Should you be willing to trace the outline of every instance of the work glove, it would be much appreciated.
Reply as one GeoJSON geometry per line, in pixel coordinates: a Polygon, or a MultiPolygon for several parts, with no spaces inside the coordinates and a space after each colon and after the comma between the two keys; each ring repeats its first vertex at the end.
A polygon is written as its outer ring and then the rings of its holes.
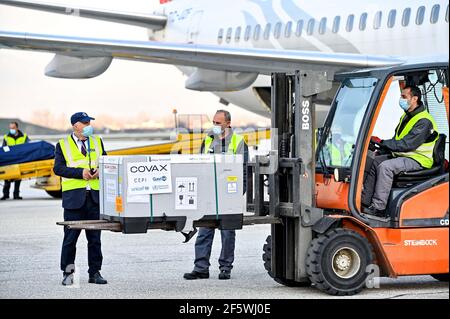
{"type": "Polygon", "coordinates": [[[381,148],[382,144],[381,145],[382,141],[379,137],[375,136],[372,136],[370,140],[369,149],[370,150],[374,152],[379,152],[381,148]]]}
{"type": "Polygon", "coordinates": [[[381,144],[382,142],[382,141],[379,137],[375,136],[372,136],[371,138],[371,142],[375,143],[376,144],[381,144]]]}

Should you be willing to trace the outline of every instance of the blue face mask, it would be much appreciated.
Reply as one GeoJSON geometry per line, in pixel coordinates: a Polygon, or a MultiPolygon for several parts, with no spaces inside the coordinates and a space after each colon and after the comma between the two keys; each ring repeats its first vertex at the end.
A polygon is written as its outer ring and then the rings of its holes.
{"type": "Polygon", "coordinates": [[[9,131],[11,135],[14,135],[18,132],[14,129],[10,129],[9,131]]]}
{"type": "Polygon", "coordinates": [[[406,112],[409,108],[410,107],[408,103],[407,99],[400,98],[399,103],[400,107],[406,112]]]}
{"type": "Polygon", "coordinates": [[[85,137],[89,137],[93,135],[94,131],[92,126],[91,125],[87,125],[89,126],[84,127],[82,131],[82,135],[85,137]]]}

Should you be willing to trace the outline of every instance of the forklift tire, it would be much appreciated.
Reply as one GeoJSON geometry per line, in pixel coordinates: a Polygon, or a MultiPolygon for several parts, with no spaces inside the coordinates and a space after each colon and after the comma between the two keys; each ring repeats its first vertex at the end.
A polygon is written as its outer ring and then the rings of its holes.
{"type": "Polygon", "coordinates": [[[288,287],[310,287],[311,285],[310,281],[306,282],[297,282],[293,280],[284,278],[274,278],[274,276],[271,270],[272,247],[272,243],[271,236],[270,234],[266,239],[266,242],[263,247],[264,254],[263,252],[262,258],[264,262],[264,267],[267,271],[270,277],[271,277],[278,283],[288,287]]]}
{"type": "Polygon", "coordinates": [[[356,232],[351,230],[339,228],[331,230],[324,234],[319,236],[312,241],[307,255],[306,264],[308,276],[312,283],[320,290],[328,294],[341,296],[358,294],[365,286],[368,275],[366,268],[374,262],[374,255],[373,250],[368,240],[356,232]]]}
{"type": "Polygon", "coordinates": [[[62,192],[61,190],[57,191],[47,191],[46,189],[46,193],[52,197],[55,198],[59,199],[62,198],[62,192]]]}
{"type": "Polygon", "coordinates": [[[439,281],[445,282],[449,282],[449,275],[448,273],[446,274],[432,274],[431,276],[435,279],[439,281]]]}

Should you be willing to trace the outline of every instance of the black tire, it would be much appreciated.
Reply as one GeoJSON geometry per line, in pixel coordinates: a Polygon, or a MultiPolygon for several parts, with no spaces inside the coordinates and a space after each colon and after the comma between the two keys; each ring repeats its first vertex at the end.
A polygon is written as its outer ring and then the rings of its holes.
{"type": "Polygon", "coordinates": [[[47,191],[46,189],[46,193],[54,198],[60,199],[61,197],[62,199],[62,190],[56,191],[47,191]]]}
{"type": "Polygon", "coordinates": [[[263,253],[262,258],[264,262],[264,267],[267,271],[270,277],[271,277],[278,283],[288,287],[307,287],[311,286],[311,282],[296,282],[296,281],[284,278],[275,278],[272,272],[271,268],[272,248],[272,244],[271,235],[270,235],[266,238],[266,242],[263,247],[263,253]]]}
{"type": "Polygon", "coordinates": [[[328,294],[341,296],[348,295],[353,295],[359,293],[365,286],[368,274],[366,271],[367,267],[374,262],[374,256],[372,248],[368,240],[356,232],[351,230],[341,229],[333,229],[322,235],[320,235],[312,241],[307,255],[306,264],[308,276],[312,283],[320,290],[328,294]],[[341,265],[337,264],[341,260],[341,265]]]}
{"type": "Polygon", "coordinates": [[[431,276],[435,279],[439,281],[445,282],[449,282],[449,275],[448,273],[446,274],[432,274],[431,276]]]}

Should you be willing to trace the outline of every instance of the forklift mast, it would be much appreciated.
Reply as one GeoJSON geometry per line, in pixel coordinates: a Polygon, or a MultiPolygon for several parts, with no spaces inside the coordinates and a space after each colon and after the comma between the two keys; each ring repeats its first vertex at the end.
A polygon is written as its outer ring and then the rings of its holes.
{"type": "Polygon", "coordinates": [[[315,106],[315,97],[320,93],[330,90],[332,86],[333,74],[325,72],[311,72],[297,71],[292,74],[280,73],[272,73],[272,86],[271,151],[268,156],[257,156],[254,163],[249,165],[249,176],[255,175],[254,185],[250,185],[247,197],[248,211],[254,211],[256,216],[264,216],[268,215],[281,219],[281,224],[272,224],[271,248],[272,246],[271,274],[274,278],[299,284],[308,282],[305,262],[308,248],[312,239],[312,227],[323,215],[323,211],[315,207],[315,145],[316,141],[315,106]],[[266,177],[268,182],[269,202],[264,202],[264,185],[266,177]]]}

